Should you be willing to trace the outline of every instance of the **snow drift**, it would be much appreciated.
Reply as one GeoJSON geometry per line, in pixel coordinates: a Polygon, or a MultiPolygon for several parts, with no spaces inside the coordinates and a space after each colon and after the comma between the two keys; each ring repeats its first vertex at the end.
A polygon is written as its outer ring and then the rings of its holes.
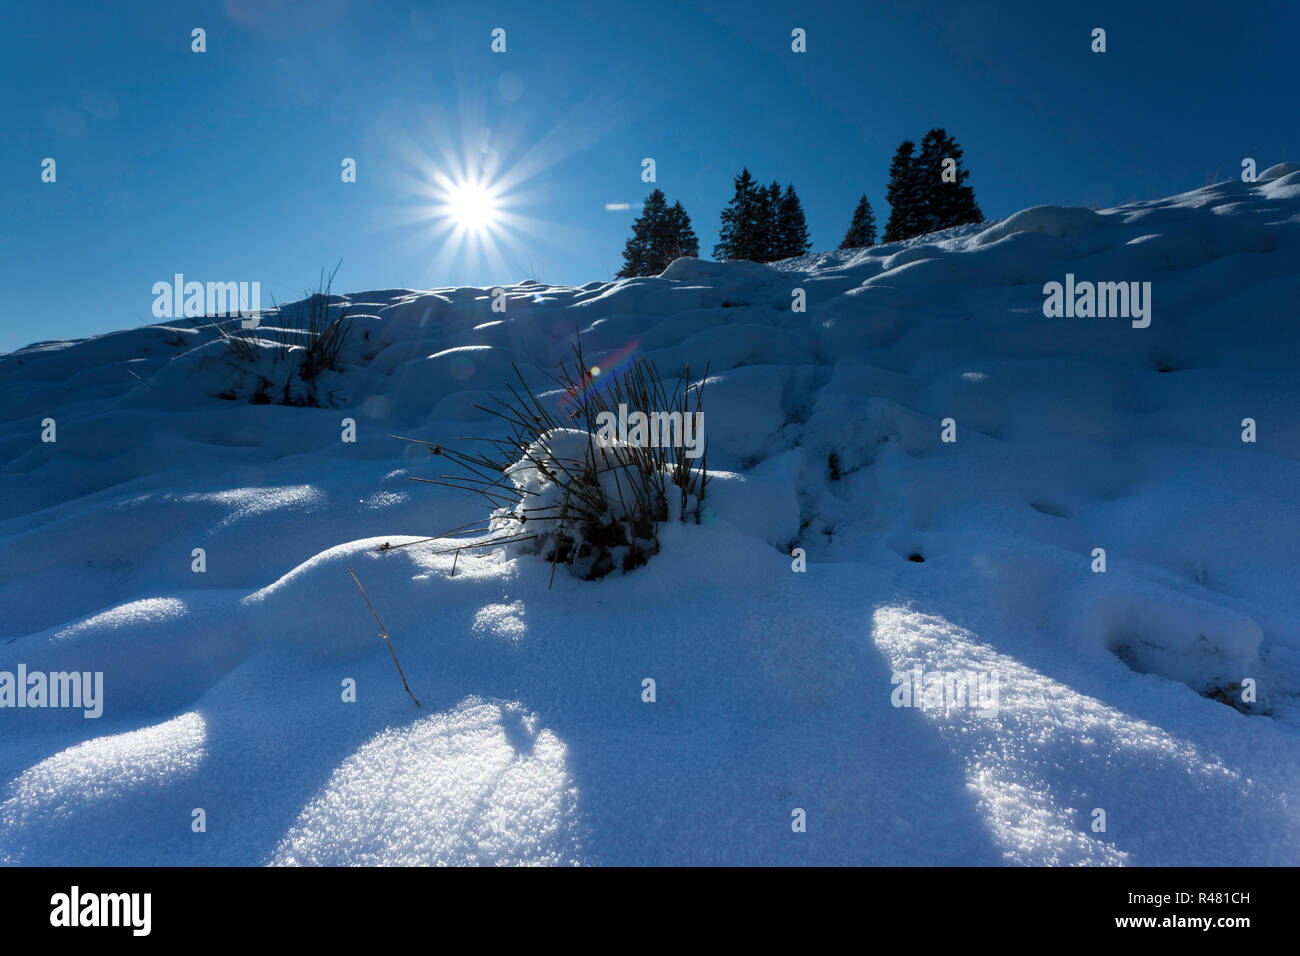
{"type": "Polygon", "coordinates": [[[1228,183],[1099,212],[1046,206],[894,245],[809,255],[770,266],[678,260],[660,276],[557,288],[530,282],[506,287],[507,312],[492,313],[488,289],[386,290],[348,296],[355,324],[340,363],[317,388],[323,408],[252,403],[245,374],[210,330],[167,323],[74,342],[45,342],[0,357],[0,672],[103,672],[104,716],[39,706],[0,707],[0,861],[27,864],[839,863],[1300,864],[1300,503],[1300,334],[1300,166],[1281,164],[1252,184],[1228,183]],[[557,575],[535,556],[491,550],[461,554],[454,577],[446,540],[396,547],[488,516],[475,496],[407,479],[439,475],[437,456],[392,434],[432,441],[488,434],[498,423],[477,408],[519,369],[541,391],[580,330],[585,354],[602,369],[641,355],[669,374],[703,367],[710,482],[699,521],[663,525],[659,553],[642,567],[593,582],[557,575]],[[1047,318],[1042,287],[1069,274],[1084,282],[1150,281],[1150,327],[1111,317],[1047,318]],[[893,706],[890,692],[911,669],[995,676],[999,710],[893,706]],[[411,705],[347,567],[366,585],[423,708],[411,705]]]}

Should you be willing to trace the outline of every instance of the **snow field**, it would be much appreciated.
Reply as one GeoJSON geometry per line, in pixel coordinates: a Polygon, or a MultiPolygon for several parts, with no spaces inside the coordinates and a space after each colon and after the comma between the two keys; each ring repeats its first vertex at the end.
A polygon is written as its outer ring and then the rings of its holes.
{"type": "Polygon", "coordinates": [[[490,312],[488,289],[386,290],[349,296],[357,322],[342,368],[321,385],[334,408],[250,404],[255,384],[208,333],[171,323],[0,355],[0,669],[103,671],[105,712],[0,708],[0,862],[36,864],[1295,864],[1300,862],[1300,598],[1300,504],[1300,334],[1300,166],[1281,164],[1252,184],[1227,183],[1104,211],[1043,207],[891,246],[813,254],[771,266],[678,259],[662,276],[566,287],[507,285],[505,314],[490,312]],[[496,433],[480,406],[519,371],[540,390],[578,331],[588,360],[610,371],[634,354],[702,377],[710,480],[703,523],[663,525],[660,552],[635,572],[586,583],[529,557],[489,551],[435,555],[445,542],[378,551],[487,517],[475,496],[407,480],[443,470],[426,449],[387,435],[437,440],[496,433]],[[1043,316],[1043,285],[1069,274],[1088,281],[1151,281],[1153,322],[1043,316]],[[892,706],[893,676],[919,665],[932,672],[989,672],[999,679],[998,713],[892,706]],[[422,708],[408,699],[348,567],[363,581],[422,708]],[[1210,698],[1250,676],[1260,685],[1258,706],[1240,710],[1210,698]],[[791,832],[793,809],[807,811],[808,832],[791,832]],[[57,442],[39,441],[45,418],[57,423],[57,442]],[[807,572],[792,572],[792,548],[803,548],[807,572]],[[356,421],[356,442],[341,441],[344,417],[356,421]],[[1241,441],[1245,418],[1257,422],[1257,442],[1241,441]],[[207,832],[191,830],[193,809],[205,810],[207,832]],[[356,681],[356,703],[340,699],[344,679],[356,681]],[[792,311],[793,290],[805,290],[807,312],[792,311]]]}

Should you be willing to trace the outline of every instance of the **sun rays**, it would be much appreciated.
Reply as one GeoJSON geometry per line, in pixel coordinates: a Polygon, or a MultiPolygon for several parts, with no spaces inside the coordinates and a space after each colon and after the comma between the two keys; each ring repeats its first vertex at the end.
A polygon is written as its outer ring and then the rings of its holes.
{"type": "Polygon", "coordinates": [[[429,257],[431,281],[476,284],[516,281],[532,268],[542,247],[572,244],[584,231],[545,215],[549,175],[564,159],[594,143],[606,129],[590,117],[602,115],[592,103],[585,103],[549,129],[525,131],[505,118],[490,117],[487,97],[470,85],[460,90],[456,107],[450,110],[441,105],[389,111],[383,136],[402,160],[396,183],[403,199],[381,228],[402,230],[404,241],[417,246],[429,257]]]}

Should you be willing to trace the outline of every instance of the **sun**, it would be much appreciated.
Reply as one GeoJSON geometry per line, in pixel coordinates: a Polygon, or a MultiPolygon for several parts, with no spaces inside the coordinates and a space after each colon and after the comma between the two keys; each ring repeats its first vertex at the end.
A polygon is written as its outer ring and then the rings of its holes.
{"type": "Polygon", "coordinates": [[[475,233],[491,232],[498,224],[500,210],[498,206],[497,198],[484,183],[471,181],[452,184],[446,191],[445,203],[447,216],[459,227],[468,232],[475,233]]]}
{"type": "Polygon", "coordinates": [[[523,128],[499,116],[500,127],[490,127],[487,100],[472,88],[462,92],[458,103],[428,105],[387,115],[377,129],[396,155],[393,183],[396,195],[385,226],[406,231],[406,242],[428,255],[430,273],[443,281],[460,285],[500,281],[507,276],[536,272],[530,257],[544,248],[562,248],[587,236],[582,229],[529,213],[529,207],[545,207],[554,199],[544,176],[561,161],[596,142],[605,127],[591,118],[613,114],[614,101],[595,97],[528,141],[523,128]]]}

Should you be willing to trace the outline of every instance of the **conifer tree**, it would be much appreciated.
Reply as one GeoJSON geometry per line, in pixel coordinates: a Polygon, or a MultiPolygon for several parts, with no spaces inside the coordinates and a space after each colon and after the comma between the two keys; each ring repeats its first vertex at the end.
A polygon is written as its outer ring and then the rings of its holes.
{"type": "Polygon", "coordinates": [[[692,228],[689,217],[681,204],[678,200],[665,213],[661,228],[655,232],[651,250],[651,274],[658,274],[676,259],[683,257],[698,257],[699,253],[698,239],[692,228]]]}
{"type": "Polygon", "coordinates": [[[886,243],[897,242],[920,234],[923,220],[921,184],[918,177],[917,161],[914,155],[915,143],[906,139],[898,148],[891,163],[890,176],[886,197],[891,207],[883,238],[886,243]]]}
{"type": "Polygon", "coordinates": [[[669,208],[664,193],[656,188],[645,200],[642,215],[633,223],[633,235],[627,242],[624,252],[624,265],[615,278],[658,275],[675,259],[681,256],[699,256],[698,240],[691,226],[689,217],[679,201],[669,208]]]}
{"type": "Polygon", "coordinates": [[[776,219],[776,230],[777,242],[772,252],[771,261],[795,257],[805,254],[811,246],[804,214],[800,201],[791,184],[787,184],[786,190],[779,203],[776,219]]]}
{"type": "Polygon", "coordinates": [[[852,248],[863,248],[875,245],[877,240],[877,235],[875,217],[867,197],[864,193],[855,208],[849,228],[839,248],[843,249],[852,248]]]}
{"type": "Polygon", "coordinates": [[[942,195],[941,188],[947,185],[941,181],[944,155],[942,149],[944,145],[942,131],[936,128],[926,133],[922,140],[915,161],[914,169],[919,187],[919,199],[917,207],[917,235],[932,232],[940,228],[942,195]]]}
{"type": "Polygon", "coordinates": [[[746,167],[734,180],[735,192],[727,207],[722,211],[718,242],[713,249],[714,259],[723,260],[743,259],[753,261],[763,261],[766,250],[763,246],[762,206],[767,198],[768,190],[756,183],[746,167]]]}
{"type": "Polygon", "coordinates": [[[984,218],[974,196],[973,188],[965,183],[971,173],[960,165],[964,151],[943,128],[933,128],[923,138],[917,164],[921,198],[921,233],[930,232],[962,224],[983,222],[984,218]],[[947,158],[954,161],[953,172],[944,179],[944,162],[947,158]]]}
{"type": "Polygon", "coordinates": [[[633,235],[626,243],[623,255],[624,265],[615,278],[625,278],[649,275],[652,235],[656,229],[661,229],[666,209],[666,198],[661,190],[656,188],[644,201],[642,214],[633,224],[633,235]]]}
{"type": "Polygon", "coordinates": [[[778,217],[781,194],[779,183],[773,181],[768,187],[759,187],[757,194],[757,230],[755,238],[755,257],[752,261],[763,262],[772,261],[779,244],[779,228],[778,217]]]}

